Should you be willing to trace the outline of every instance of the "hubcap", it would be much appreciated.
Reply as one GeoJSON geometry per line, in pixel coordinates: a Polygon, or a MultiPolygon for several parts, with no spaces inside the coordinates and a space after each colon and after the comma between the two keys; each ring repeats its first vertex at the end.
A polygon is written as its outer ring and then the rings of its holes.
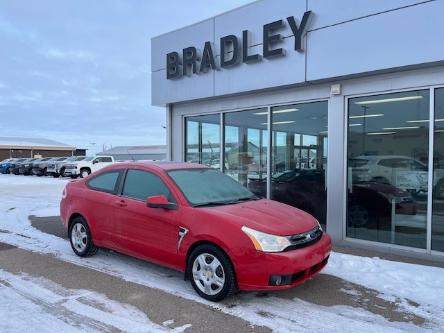
{"type": "Polygon", "coordinates": [[[88,176],[89,175],[88,171],[83,171],[82,174],[83,179],[84,178],[88,176]]]}
{"type": "Polygon", "coordinates": [[[76,223],[73,227],[71,233],[71,240],[73,245],[76,249],[77,251],[82,252],[84,251],[87,245],[87,235],[86,228],[80,223],[76,223]]]}
{"type": "Polygon", "coordinates": [[[223,288],[225,284],[225,277],[224,270],[221,263],[213,254],[203,253],[196,257],[193,264],[192,269],[193,279],[195,283],[200,290],[207,295],[215,295],[219,293],[223,288]]]}

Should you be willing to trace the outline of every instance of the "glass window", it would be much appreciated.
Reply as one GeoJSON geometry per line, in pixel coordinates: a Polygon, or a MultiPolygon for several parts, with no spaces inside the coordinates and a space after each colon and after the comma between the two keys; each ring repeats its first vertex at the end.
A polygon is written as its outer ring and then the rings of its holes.
{"type": "Polygon", "coordinates": [[[138,170],[128,170],[125,180],[122,195],[127,197],[136,199],[146,201],[148,197],[160,195],[164,195],[168,198],[169,202],[175,202],[174,198],[168,188],[164,183],[158,176],[146,171],[138,170]]]}
{"type": "Polygon", "coordinates": [[[348,171],[347,236],[349,237],[421,248],[426,248],[428,168],[429,112],[429,90],[414,91],[355,98],[349,99],[348,133],[348,171]]]}
{"type": "Polygon", "coordinates": [[[234,180],[218,170],[210,169],[185,169],[169,171],[168,173],[175,182],[190,203],[195,206],[214,205],[221,204],[234,203],[247,200],[252,200],[256,199],[254,195],[244,187],[234,180]],[[207,185],[211,183],[211,187],[207,185]]]}
{"type": "Polygon", "coordinates": [[[95,190],[114,193],[116,189],[116,186],[117,180],[120,174],[120,171],[113,171],[111,172],[107,172],[94,177],[88,181],[88,186],[93,189],[95,190]]]}
{"type": "Polygon", "coordinates": [[[224,116],[225,125],[224,130],[225,135],[224,150],[224,172],[247,188],[252,182],[256,183],[255,187],[261,188],[259,195],[266,196],[266,174],[268,138],[267,124],[268,114],[267,108],[258,109],[226,113],[224,116]]]}
{"type": "Polygon", "coordinates": [[[220,168],[220,114],[213,114],[215,115],[210,115],[191,117],[187,117],[185,122],[186,130],[186,145],[185,160],[188,162],[204,164],[214,168],[220,168]]]}
{"type": "Polygon", "coordinates": [[[321,224],[326,224],[326,175],[327,151],[328,101],[272,107],[272,165],[271,198],[306,211],[317,218],[321,224]]]}
{"type": "Polygon", "coordinates": [[[110,157],[97,157],[95,160],[96,162],[101,163],[108,163],[112,162],[112,158],[110,157]]]}
{"type": "Polygon", "coordinates": [[[434,187],[433,202],[432,227],[432,242],[431,244],[432,250],[440,251],[444,251],[444,88],[435,90],[435,108],[434,131],[434,158],[433,165],[434,169],[433,180],[434,187]]]}

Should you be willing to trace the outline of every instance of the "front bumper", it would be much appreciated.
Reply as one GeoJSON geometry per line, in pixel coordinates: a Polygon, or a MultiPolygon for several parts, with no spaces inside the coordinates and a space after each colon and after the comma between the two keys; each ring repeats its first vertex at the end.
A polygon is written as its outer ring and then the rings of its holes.
{"type": "Polygon", "coordinates": [[[21,175],[29,175],[31,172],[32,168],[30,167],[21,167],[18,169],[18,173],[21,175]]]}
{"type": "Polygon", "coordinates": [[[254,258],[249,257],[248,262],[246,261],[236,267],[239,289],[244,290],[278,290],[290,288],[302,283],[311,278],[322,270],[327,263],[332,248],[332,244],[330,236],[324,233],[319,241],[307,247],[279,253],[265,253],[256,251],[254,258]],[[277,275],[282,278],[280,285],[275,285],[277,275]]]}
{"type": "Polygon", "coordinates": [[[63,174],[65,176],[75,176],[79,175],[79,171],[77,169],[65,168],[63,174]]]}
{"type": "Polygon", "coordinates": [[[43,175],[44,173],[43,169],[39,167],[36,167],[32,168],[32,174],[35,175],[43,175]]]}

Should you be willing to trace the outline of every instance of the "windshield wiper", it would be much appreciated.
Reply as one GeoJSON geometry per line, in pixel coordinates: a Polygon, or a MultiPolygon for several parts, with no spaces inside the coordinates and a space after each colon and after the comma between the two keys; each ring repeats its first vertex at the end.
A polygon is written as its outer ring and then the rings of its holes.
{"type": "Polygon", "coordinates": [[[211,206],[224,205],[228,205],[233,203],[231,202],[222,201],[220,202],[216,201],[214,202],[208,202],[196,204],[193,205],[193,207],[198,207],[211,206]]]}
{"type": "Polygon", "coordinates": [[[260,198],[256,196],[249,196],[251,197],[246,197],[235,199],[237,200],[225,201],[221,201],[209,202],[201,203],[193,205],[193,207],[213,206],[222,205],[227,205],[236,204],[242,202],[254,200],[259,200],[260,198]]]}

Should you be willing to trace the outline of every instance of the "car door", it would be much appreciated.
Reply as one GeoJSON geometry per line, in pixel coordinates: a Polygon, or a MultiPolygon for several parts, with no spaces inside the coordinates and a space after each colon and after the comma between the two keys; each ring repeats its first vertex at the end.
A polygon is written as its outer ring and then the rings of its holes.
{"type": "Polygon", "coordinates": [[[95,175],[94,175],[88,180],[86,184],[89,190],[85,193],[85,199],[88,203],[88,211],[87,213],[88,219],[91,224],[94,239],[100,242],[100,246],[108,247],[115,250],[117,246],[117,235],[121,232],[114,216],[114,210],[120,199],[117,193],[124,170],[112,170],[95,175]]]}
{"type": "Polygon", "coordinates": [[[177,255],[178,242],[179,238],[179,223],[180,209],[175,209],[153,208],[147,207],[147,198],[151,196],[161,195],[165,195],[171,203],[176,203],[176,200],[167,186],[157,174],[145,170],[135,169],[129,169],[126,173],[124,183],[122,187],[120,206],[116,208],[116,218],[121,227],[122,233],[119,240],[119,244],[125,252],[173,267],[179,267],[177,255]]]}

